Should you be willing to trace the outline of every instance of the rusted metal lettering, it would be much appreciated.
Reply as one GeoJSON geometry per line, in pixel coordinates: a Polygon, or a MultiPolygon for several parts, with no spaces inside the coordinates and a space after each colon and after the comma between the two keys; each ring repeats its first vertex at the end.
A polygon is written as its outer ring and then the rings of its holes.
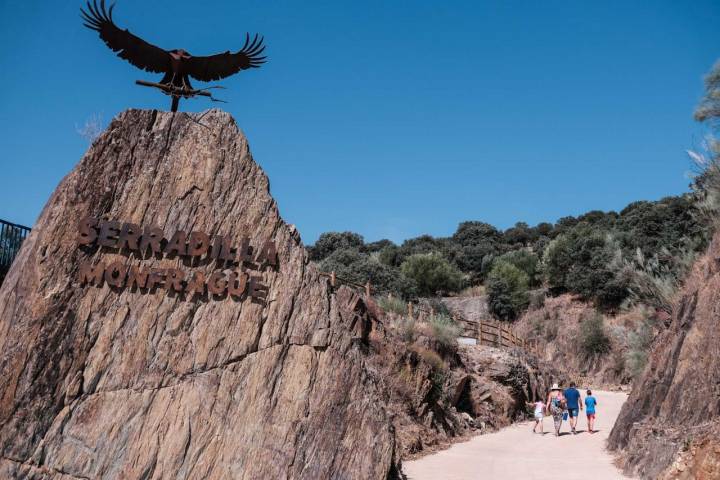
{"type": "Polygon", "coordinates": [[[215,271],[210,276],[207,284],[207,288],[209,293],[215,295],[220,295],[224,294],[226,290],[227,284],[224,273],[220,271],[215,271]]]}
{"type": "Polygon", "coordinates": [[[96,286],[101,286],[103,281],[103,276],[105,268],[103,263],[101,262],[94,266],[89,259],[80,265],[78,279],[81,284],[89,283],[96,286]]]}
{"type": "Polygon", "coordinates": [[[138,242],[140,238],[142,230],[140,226],[130,223],[124,223],[122,226],[117,244],[117,247],[121,249],[126,248],[130,250],[138,250],[139,247],[138,242]]]}
{"type": "Polygon", "coordinates": [[[165,269],[152,268],[148,277],[147,284],[147,288],[151,290],[155,287],[160,287],[164,286],[166,271],[165,269]]]}
{"type": "Polygon", "coordinates": [[[116,247],[120,230],[120,223],[117,221],[105,221],[100,223],[100,233],[97,240],[98,245],[106,247],[116,247]]]}
{"type": "Polygon", "coordinates": [[[163,239],[163,231],[156,227],[145,227],[143,234],[141,238],[140,247],[141,254],[145,254],[149,245],[153,254],[157,254],[161,253],[161,243],[163,239]]]}
{"type": "Polygon", "coordinates": [[[181,270],[172,268],[167,270],[166,281],[166,287],[168,291],[173,290],[177,292],[181,292],[184,290],[183,281],[185,277],[185,273],[181,270]]]}
{"type": "Polygon", "coordinates": [[[127,274],[127,266],[123,262],[117,261],[108,265],[105,269],[104,277],[105,281],[108,285],[120,288],[124,286],[127,274]]]}
{"type": "Polygon", "coordinates": [[[130,288],[146,288],[147,281],[149,274],[149,270],[141,267],[132,266],[129,270],[127,280],[127,286],[130,288]]]}
{"type": "Polygon", "coordinates": [[[196,294],[203,296],[205,293],[205,275],[200,271],[194,273],[191,280],[188,283],[186,287],[185,292],[191,297],[196,294]]]}
{"type": "Polygon", "coordinates": [[[89,283],[100,287],[105,283],[115,288],[148,289],[164,288],[169,292],[186,292],[190,298],[197,294],[204,296],[206,292],[217,297],[227,294],[238,301],[249,297],[258,302],[265,303],[270,289],[264,284],[261,276],[249,276],[243,268],[261,269],[278,266],[278,254],[275,244],[268,240],[258,247],[253,246],[248,236],[241,237],[238,248],[232,245],[230,237],[222,235],[211,237],[204,232],[192,231],[189,235],[183,230],[176,230],[168,241],[160,227],[142,226],[132,223],[86,217],[79,221],[77,241],[80,246],[95,245],[120,250],[139,251],[143,256],[149,250],[159,258],[177,256],[198,258],[206,255],[207,259],[216,260],[215,271],[209,274],[202,272],[186,272],[177,268],[146,268],[139,266],[128,266],[125,261],[114,261],[106,266],[102,261],[95,265],[89,260],[82,262],[78,272],[78,280],[83,284],[89,283]],[[238,265],[238,269],[227,273],[219,268],[238,265]]]}
{"type": "Polygon", "coordinates": [[[261,303],[264,303],[267,297],[268,291],[268,287],[262,283],[262,278],[257,276],[250,276],[248,284],[248,295],[261,303]]]}
{"type": "Polygon", "coordinates": [[[188,240],[188,246],[187,255],[195,257],[199,257],[207,253],[208,249],[210,245],[210,240],[208,235],[202,232],[194,231],[190,233],[188,240]]]}
{"type": "Polygon", "coordinates": [[[230,276],[230,280],[228,284],[228,293],[232,296],[238,298],[243,296],[246,291],[247,285],[247,274],[243,272],[233,272],[230,276]]]}
{"type": "Polygon", "coordinates": [[[261,265],[268,265],[274,267],[276,267],[278,263],[277,258],[277,253],[275,245],[272,241],[266,241],[261,248],[257,257],[256,262],[261,265]]]}
{"type": "Polygon", "coordinates": [[[186,234],[184,231],[178,230],[167,244],[163,252],[167,255],[171,255],[175,254],[183,256],[187,255],[186,234]]]}
{"type": "Polygon", "coordinates": [[[95,242],[97,238],[97,233],[94,228],[97,224],[97,219],[87,217],[80,220],[78,228],[78,233],[77,242],[81,245],[89,245],[95,242]]]}

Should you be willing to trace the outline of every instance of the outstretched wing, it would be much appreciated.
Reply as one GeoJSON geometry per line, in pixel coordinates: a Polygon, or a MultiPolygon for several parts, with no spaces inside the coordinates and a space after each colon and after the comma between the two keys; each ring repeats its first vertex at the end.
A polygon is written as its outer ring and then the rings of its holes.
{"type": "Polygon", "coordinates": [[[98,32],[101,39],[105,42],[107,46],[115,52],[119,52],[118,56],[128,61],[133,65],[146,71],[158,73],[163,73],[169,70],[170,56],[164,49],[153,45],[130,33],[127,29],[123,30],[119,28],[113,23],[112,14],[114,3],[106,12],[105,5],[105,0],[101,0],[99,6],[97,0],[93,0],[92,4],[88,0],[87,5],[88,12],[81,8],[81,15],[85,26],[98,32]]]}
{"type": "Polygon", "coordinates": [[[251,43],[249,34],[246,34],[246,41],[241,50],[235,53],[227,52],[210,56],[193,56],[185,63],[185,71],[194,78],[201,81],[212,81],[227,77],[246,69],[260,67],[265,61],[266,57],[259,55],[264,51],[263,38],[256,34],[251,43]]]}

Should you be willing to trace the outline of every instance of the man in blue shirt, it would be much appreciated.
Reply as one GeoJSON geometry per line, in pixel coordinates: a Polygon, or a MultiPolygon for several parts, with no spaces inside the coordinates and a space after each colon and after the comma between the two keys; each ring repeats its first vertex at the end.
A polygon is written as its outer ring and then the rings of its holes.
{"type": "Polygon", "coordinates": [[[579,415],[579,411],[583,411],[583,403],[580,392],[577,390],[575,382],[571,382],[570,387],[563,392],[563,394],[566,400],[568,412],[570,419],[571,433],[576,434],[576,429],[577,419],[579,415]]]}

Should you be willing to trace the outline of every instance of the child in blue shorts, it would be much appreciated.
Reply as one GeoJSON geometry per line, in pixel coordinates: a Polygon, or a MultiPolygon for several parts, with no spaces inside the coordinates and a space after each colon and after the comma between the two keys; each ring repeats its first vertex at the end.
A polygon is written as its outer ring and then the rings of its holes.
{"type": "Polygon", "coordinates": [[[592,394],[591,390],[588,389],[586,393],[585,403],[588,426],[589,433],[595,433],[594,429],[594,425],[596,413],[597,400],[595,398],[592,394]]]}

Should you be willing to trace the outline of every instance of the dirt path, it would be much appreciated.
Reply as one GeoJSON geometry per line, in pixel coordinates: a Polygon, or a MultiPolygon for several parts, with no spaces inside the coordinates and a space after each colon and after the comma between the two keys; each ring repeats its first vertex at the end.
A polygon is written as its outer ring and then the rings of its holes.
{"type": "Polygon", "coordinates": [[[447,450],[413,461],[403,463],[403,470],[410,480],[468,480],[494,478],[515,478],[529,480],[561,479],[565,480],[582,479],[606,480],[627,478],[613,465],[611,456],[605,449],[606,440],[623,404],[627,398],[627,394],[597,391],[595,395],[598,401],[596,427],[599,432],[591,435],[587,431],[586,418],[583,411],[578,422],[578,435],[569,434],[569,423],[564,421],[560,437],[554,437],[551,416],[544,419],[545,435],[531,434],[533,421],[515,425],[492,434],[478,436],[466,442],[457,444],[447,450]]]}

